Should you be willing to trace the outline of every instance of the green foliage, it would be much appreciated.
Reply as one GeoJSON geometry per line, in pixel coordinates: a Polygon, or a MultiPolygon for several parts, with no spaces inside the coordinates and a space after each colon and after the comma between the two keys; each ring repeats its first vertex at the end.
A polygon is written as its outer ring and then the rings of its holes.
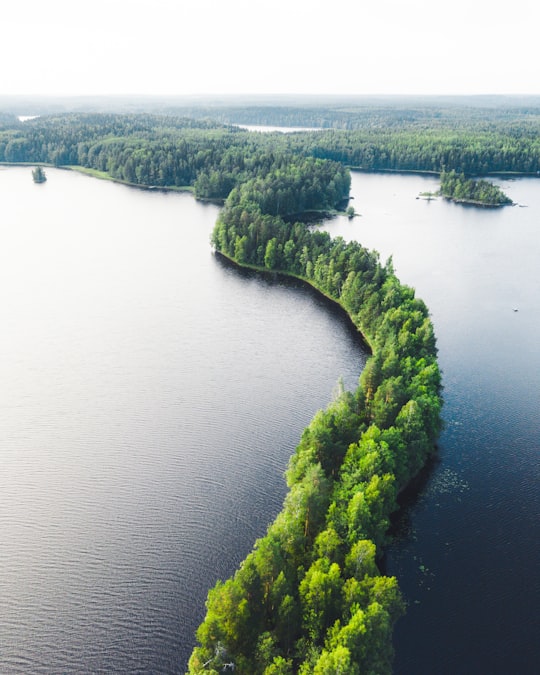
{"type": "Polygon", "coordinates": [[[135,184],[175,187],[191,186],[199,198],[225,199],[235,187],[244,186],[245,201],[255,200],[263,212],[272,215],[300,214],[307,210],[333,208],[347,197],[349,176],[340,164],[370,170],[455,172],[470,176],[501,172],[540,173],[540,111],[511,108],[504,110],[456,107],[405,109],[390,105],[384,108],[364,106],[356,109],[295,109],[235,110],[237,116],[253,115],[252,123],[272,114],[286,124],[297,118],[309,126],[321,126],[327,129],[291,134],[255,134],[207,119],[230,119],[226,111],[193,109],[177,111],[184,115],[116,114],[82,114],[44,115],[21,124],[14,116],[4,115],[0,120],[0,161],[47,163],[58,166],[75,165],[105,172],[113,178],[135,184]],[[273,186],[271,190],[262,190],[258,178],[273,186]],[[302,168],[303,162],[311,162],[310,171],[302,168]]]}
{"type": "Polygon", "coordinates": [[[335,563],[330,563],[327,558],[319,558],[311,566],[302,580],[299,587],[300,600],[302,606],[303,628],[313,644],[320,644],[330,626],[340,617],[342,586],[343,582],[339,566],[335,563]]]}
{"type": "MultiPolygon", "coordinates": [[[[376,254],[367,251],[356,242],[349,243],[278,214],[276,191],[284,187],[273,171],[231,191],[216,225],[212,241],[217,250],[240,263],[302,277],[342,306],[369,340],[373,351],[355,392],[341,392],[326,410],[319,411],[305,430],[287,471],[289,491],[279,515],[233,579],[246,594],[238,594],[238,621],[227,619],[224,630],[198,631],[204,656],[214,654],[219,641],[238,672],[254,674],[267,672],[320,673],[390,673],[392,660],[391,627],[405,609],[395,579],[379,575],[376,563],[377,549],[386,543],[390,515],[396,508],[396,493],[410,481],[432,453],[440,425],[440,375],[436,360],[436,344],[427,309],[410,288],[401,285],[394,275],[391,260],[383,267],[376,254]],[[250,625],[245,634],[254,636],[240,643],[236,631],[248,614],[250,625]],[[248,598],[249,610],[241,603],[248,598]]],[[[316,170],[317,164],[298,162],[282,172],[302,186],[301,170],[316,170]]],[[[212,625],[214,596],[210,594],[206,623],[212,625]]]]}
{"type": "Polygon", "coordinates": [[[512,203],[512,200],[497,186],[485,180],[477,180],[467,179],[464,174],[458,174],[453,170],[449,172],[443,171],[440,178],[441,182],[441,194],[447,198],[459,202],[465,202],[488,206],[500,206],[512,203]]]}
{"type": "Polygon", "coordinates": [[[359,666],[351,661],[351,651],[343,645],[339,645],[330,651],[323,650],[313,670],[313,675],[335,675],[338,673],[341,675],[359,675],[359,666]]]}

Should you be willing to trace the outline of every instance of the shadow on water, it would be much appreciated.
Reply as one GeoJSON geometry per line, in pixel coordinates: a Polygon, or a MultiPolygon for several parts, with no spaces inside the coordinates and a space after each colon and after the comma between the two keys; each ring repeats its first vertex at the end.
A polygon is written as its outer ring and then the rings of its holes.
{"type": "Polygon", "coordinates": [[[412,528],[411,517],[425,492],[427,487],[442,461],[439,455],[435,452],[421,470],[398,495],[397,500],[399,508],[390,516],[390,526],[388,533],[392,542],[385,548],[378,562],[381,573],[387,575],[388,558],[392,553],[392,548],[411,537],[412,528]]]}
{"type": "Polygon", "coordinates": [[[275,271],[257,270],[240,266],[229,258],[216,251],[214,255],[216,260],[223,268],[233,271],[243,279],[256,279],[264,282],[269,286],[278,286],[306,294],[320,307],[330,314],[340,325],[348,336],[352,338],[367,355],[371,355],[371,347],[356,326],[347,312],[335,301],[322,293],[306,281],[275,271]]]}
{"type": "MultiPolygon", "coordinates": [[[[367,354],[371,353],[370,347],[345,310],[334,301],[321,293],[307,282],[277,272],[251,269],[240,266],[216,251],[215,260],[224,268],[230,270],[244,279],[256,279],[265,283],[269,286],[278,285],[282,287],[309,295],[320,308],[327,312],[358,345],[367,354]]],[[[387,569],[388,560],[396,546],[410,538],[412,530],[411,518],[428,485],[442,462],[439,455],[436,451],[422,469],[399,494],[397,500],[399,509],[391,515],[389,533],[391,542],[382,553],[377,563],[382,574],[388,574],[387,569]]]]}
{"type": "MultiPolygon", "coordinates": [[[[217,251],[214,256],[218,264],[245,279],[256,279],[265,283],[269,286],[279,286],[309,295],[319,307],[330,314],[333,319],[339,322],[343,329],[359,346],[362,350],[370,354],[370,347],[345,310],[337,303],[321,293],[310,284],[302,280],[272,271],[258,270],[242,267],[217,251]]],[[[398,543],[407,539],[411,532],[411,515],[422,497],[426,488],[441,462],[440,457],[436,451],[422,469],[399,494],[397,500],[399,509],[391,515],[389,534],[392,541],[383,552],[379,561],[379,567],[382,573],[386,574],[387,561],[390,549],[398,543]]]]}

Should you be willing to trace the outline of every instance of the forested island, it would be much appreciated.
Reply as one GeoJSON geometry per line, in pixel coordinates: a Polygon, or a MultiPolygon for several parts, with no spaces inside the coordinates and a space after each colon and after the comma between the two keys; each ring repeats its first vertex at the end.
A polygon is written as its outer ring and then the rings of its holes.
{"type": "Polygon", "coordinates": [[[482,206],[500,206],[512,204],[512,200],[497,186],[485,180],[477,180],[469,179],[464,175],[453,170],[449,172],[445,171],[441,172],[441,183],[440,194],[446,198],[459,203],[465,203],[482,206]]]}
{"type": "Polygon", "coordinates": [[[441,424],[441,382],[433,328],[426,305],[395,277],[391,260],[385,263],[358,243],[335,239],[313,226],[314,213],[320,216],[346,208],[350,184],[349,169],[444,172],[451,176],[511,172],[540,173],[540,116],[536,110],[489,116],[453,110],[444,116],[438,108],[392,112],[383,108],[357,112],[353,126],[348,110],[320,111],[322,118],[337,121],[331,128],[291,134],[252,134],[229,123],[201,115],[92,113],[48,114],[22,123],[9,114],[0,116],[0,162],[35,163],[83,169],[99,176],[137,185],[191,190],[197,198],[220,200],[224,205],[211,239],[216,251],[239,265],[300,278],[344,308],[373,351],[355,391],[343,393],[306,428],[287,470],[288,493],[283,508],[232,579],[219,583],[209,592],[206,618],[200,627],[189,667],[190,673],[224,673],[261,674],[390,673],[392,668],[392,627],[405,608],[395,579],[381,575],[377,563],[387,539],[390,514],[397,509],[397,496],[432,456],[441,424]]]}
{"type": "Polygon", "coordinates": [[[37,166],[36,168],[32,170],[32,177],[34,182],[37,183],[43,183],[47,180],[46,175],[42,167],[41,166],[37,166]]]}

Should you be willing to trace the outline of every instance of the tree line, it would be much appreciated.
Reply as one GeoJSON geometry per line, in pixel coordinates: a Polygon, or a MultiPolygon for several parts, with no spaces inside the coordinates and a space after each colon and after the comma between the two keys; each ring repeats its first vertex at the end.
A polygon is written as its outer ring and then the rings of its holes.
{"type": "Polygon", "coordinates": [[[369,170],[420,171],[440,172],[453,170],[471,176],[502,172],[516,172],[536,175],[540,173],[540,123],[537,116],[523,114],[515,119],[507,116],[484,120],[447,114],[441,120],[433,113],[427,118],[423,112],[402,110],[399,115],[378,113],[380,118],[363,114],[362,125],[352,130],[332,129],[295,133],[254,134],[232,126],[205,119],[196,119],[171,115],[76,113],[44,116],[22,123],[11,116],[3,116],[0,126],[0,162],[46,163],[57,166],[76,165],[104,172],[113,178],[135,184],[168,187],[190,187],[197,197],[224,200],[232,189],[247,181],[287,165],[293,156],[333,161],[346,166],[369,170]]]}
{"type": "Polygon", "coordinates": [[[386,97],[368,96],[358,97],[337,96],[333,97],[297,97],[287,100],[272,96],[272,101],[222,101],[218,104],[209,105],[200,100],[195,106],[172,101],[162,106],[167,113],[202,119],[213,119],[222,123],[233,124],[345,130],[349,131],[370,128],[388,128],[401,129],[413,127],[419,129],[449,128],[474,129],[501,127],[510,123],[538,123],[540,119],[540,97],[498,97],[400,96],[386,97]]]}
{"type": "Polygon", "coordinates": [[[425,304],[416,298],[413,290],[397,281],[390,260],[382,266],[377,254],[296,221],[291,221],[267,211],[264,184],[255,193],[248,181],[231,192],[212,235],[215,249],[237,263],[301,278],[340,304],[367,338],[373,351],[355,392],[344,392],[325,410],[318,412],[304,433],[287,469],[288,493],[281,512],[231,579],[217,584],[208,594],[206,618],[197,631],[198,643],[190,659],[189,673],[226,673],[229,669],[251,675],[391,673],[393,653],[391,640],[393,624],[405,609],[395,578],[380,575],[376,559],[387,540],[390,514],[396,509],[397,494],[423,466],[432,452],[440,429],[441,387],[433,329],[425,304]]]}

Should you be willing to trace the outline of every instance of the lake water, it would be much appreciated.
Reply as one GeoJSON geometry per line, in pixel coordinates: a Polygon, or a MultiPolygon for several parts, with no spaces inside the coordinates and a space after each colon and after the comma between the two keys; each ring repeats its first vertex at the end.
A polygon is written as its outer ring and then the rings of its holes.
{"type": "Polygon", "coordinates": [[[540,668],[538,637],[540,630],[540,497],[539,488],[540,446],[540,232],[540,179],[494,180],[519,205],[496,210],[458,205],[441,200],[416,199],[420,192],[436,191],[438,183],[433,177],[354,173],[352,189],[354,209],[362,215],[352,220],[337,217],[327,228],[334,235],[357,239],[368,247],[379,251],[383,260],[392,254],[396,273],[403,282],[413,286],[430,308],[438,340],[440,366],[443,372],[445,429],[440,440],[439,463],[427,477],[421,493],[409,504],[397,524],[399,539],[387,554],[387,573],[397,575],[409,605],[407,616],[396,625],[396,672],[405,675],[538,673],[540,668]]]}
{"type": "Polygon", "coordinates": [[[0,168],[0,376],[0,673],[183,673],[204,613],[207,590],[218,579],[230,576],[280,509],[285,490],[283,472],[303,430],[317,409],[327,406],[340,376],[354,388],[366,357],[347,321],[310,292],[238,273],[213,256],[208,241],[219,209],[196,202],[190,195],[137,190],[50,168],[46,184],[33,184],[30,168],[0,168]]]}
{"type": "MultiPolygon", "coordinates": [[[[303,429],[318,408],[327,405],[339,376],[352,389],[366,360],[361,345],[345,320],[307,290],[270,282],[226,266],[210,253],[209,236],[219,210],[187,195],[137,190],[50,168],[47,184],[34,185],[29,168],[0,168],[0,307],[2,311],[0,419],[0,673],[184,673],[209,586],[232,573],[280,508],[285,489],[282,473],[303,429]]],[[[398,576],[410,609],[396,627],[396,672],[410,675],[440,673],[537,673],[539,660],[538,629],[540,390],[540,297],[537,267],[540,251],[540,180],[498,181],[513,199],[526,206],[493,211],[417,199],[419,192],[437,188],[434,177],[354,174],[352,189],[357,219],[334,218],[326,228],[393,257],[399,279],[415,287],[432,312],[443,368],[446,428],[441,438],[439,461],[425,477],[419,493],[407,502],[396,525],[398,539],[387,553],[387,571],[398,576]]]]}
{"type": "Polygon", "coordinates": [[[258,125],[254,125],[237,124],[233,125],[243,129],[249,131],[261,133],[270,133],[274,132],[285,133],[290,133],[310,131],[317,131],[317,128],[309,127],[290,127],[280,126],[258,125]]]}

